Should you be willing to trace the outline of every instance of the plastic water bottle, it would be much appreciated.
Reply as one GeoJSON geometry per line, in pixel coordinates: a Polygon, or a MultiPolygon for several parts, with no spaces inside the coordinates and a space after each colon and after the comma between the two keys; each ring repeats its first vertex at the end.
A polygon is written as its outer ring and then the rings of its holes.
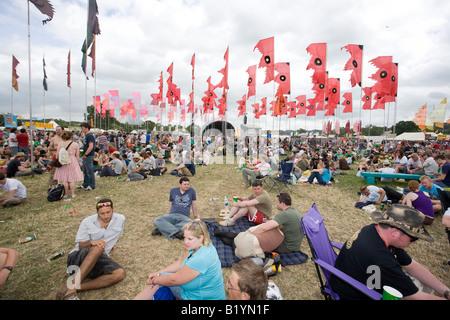
{"type": "Polygon", "coordinates": [[[210,201],[214,201],[218,200],[218,198],[210,198],[210,201]]]}
{"type": "Polygon", "coordinates": [[[226,195],[224,198],[224,204],[226,209],[228,209],[228,200],[226,195]]]}

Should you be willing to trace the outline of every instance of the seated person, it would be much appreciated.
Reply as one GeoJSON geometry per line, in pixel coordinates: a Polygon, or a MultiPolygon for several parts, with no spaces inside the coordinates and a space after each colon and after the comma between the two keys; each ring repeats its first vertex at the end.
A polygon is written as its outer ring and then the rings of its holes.
{"type": "Polygon", "coordinates": [[[313,183],[315,178],[317,181],[320,185],[327,185],[330,181],[332,177],[332,175],[330,167],[328,161],[324,161],[320,158],[317,162],[317,168],[311,170],[311,174],[308,178],[307,182],[304,184],[297,184],[300,185],[308,185],[313,183]]]}
{"type": "Polygon", "coordinates": [[[199,215],[197,210],[196,195],[195,189],[190,186],[189,178],[185,177],[181,177],[179,181],[179,187],[172,188],[169,195],[170,209],[168,214],[158,217],[154,220],[155,230],[153,230],[152,235],[163,235],[172,241],[174,238],[183,239],[183,235],[182,228],[186,223],[190,221],[190,215],[191,207],[195,219],[199,219],[199,215]]]}
{"type": "Polygon", "coordinates": [[[41,165],[46,168],[50,165],[51,160],[48,156],[47,151],[42,149],[42,150],[39,151],[39,155],[37,157],[37,162],[38,160],[40,167],[41,165]]]}
{"type": "Polygon", "coordinates": [[[3,147],[0,152],[1,157],[8,160],[12,157],[12,152],[10,146],[6,144],[4,144],[3,147]]]}
{"type": "Polygon", "coordinates": [[[341,155],[339,159],[339,164],[338,166],[339,170],[349,170],[351,169],[348,162],[347,161],[344,155],[341,155]]]}
{"type": "Polygon", "coordinates": [[[267,276],[262,268],[251,260],[242,260],[231,267],[231,273],[227,282],[226,287],[228,291],[230,300],[283,300],[278,288],[272,280],[268,280],[267,276]]]}
{"type": "Polygon", "coordinates": [[[124,167],[124,164],[118,152],[113,152],[111,155],[111,160],[107,162],[100,165],[102,169],[100,173],[100,177],[113,176],[113,177],[121,175],[124,167]]]}
{"type": "Polygon", "coordinates": [[[253,165],[250,164],[246,166],[248,167],[242,169],[242,175],[244,182],[245,186],[250,186],[254,184],[256,180],[257,179],[263,177],[269,174],[271,168],[267,156],[264,156],[264,155],[260,157],[260,163],[253,165]],[[249,178],[250,176],[250,180],[249,182],[249,178]]]}
{"type": "MultiPolygon", "coordinates": [[[[383,167],[375,171],[377,171],[382,173],[386,173],[391,174],[395,173],[395,169],[390,167],[390,161],[388,160],[384,160],[383,163],[383,167]]],[[[388,178],[382,177],[380,179],[381,182],[392,182],[392,178],[388,178]]]]}
{"type": "Polygon", "coordinates": [[[309,161],[307,159],[307,153],[303,153],[300,157],[300,159],[296,164],[299,169],[303,172],[307,170],[309,170],[309,161]]]}
{"type": "MultiPolygon", "coordinates": [[[[335,263],[335,267],[363,284],[372,285],[372,288],[382,294],[383,286],[390,286],[401,292],[404,300],[450,299],[450,289],[433,275],[427,268],[411,258],[405,250],[410,245],[420,239],[430,242],[435,241],[425,229],[422,223],[425,216],[417,210],[408,206],[396,204],[391,206],[383,213],[375,211],[370,215],[373,223],[364,227],[347,240],[340,251],[335,263]],[[420,291],[413,281],[411,276],[443,297],[443,298],[420,291]],[[374,281],[374,272],[366,272],[375,265],[379,273],[378,277],[379,281],[374,281]]],[[[358,300],[369,299],[366,295],[356,290],[348,284],[333,275],[329,282],[334,292],[338,294],[341,300],[358,300]]]]}
{"type": "Polygon", "coordinates": [[[77,299],[77,292],[80,291],[104,288],[124,280],[125,272],[121,266],[110,258],[110,254],[124,230],[125,216],[114,212],[113,203],[110,199],[100,199],[96,205],[97,213],[84,219],[81,223],[76,236],[76,246],[69,254],[67,258],[67,263],[68,271],[73,273],[69,279],[63,283],[56,293],[54,298],[58,300],[73,300],[77,299]],[[87,278],[91,280],[83,282],[87,278]]]}
{"type": "Polygon", "coordinates": [[[142,156],[143,160],[141,163],[141,165],[145,172],[151,172],[154,168],[155,170],[155,159],[152,154],[151,151],[145,151],[147,152],[143,152],[141,156],[142,156]]]}
{"type": "Polygon", "coordinates": [[[3,205],[5,207],[17,205],[25,202],[27,197],[26,188],[21,181],[14,179],[4,177],[6,176],[2,173],[0,173],[0,188],[7,192],[7,196],[0,197],[0,205],[3,205]]]}
{"type": "Polygon", "coordinates": [[[433,183],[430,177],[426,175],[422,175],[419,179],[421,183],[419,190],[419,191],[426,192],[429,194],[432,202],[434,211],[435,213],[441,211],[442,207],[442,205],[438,191],[438,189],[442,190],[444,189],[434,184],[433,183]]]}
{"type": "Polygon", "coordinates": [[[366,186],[364,185],[360,187],[360,191],[361,195],[360,198],[357,203],[357,208],[359,203],[361,205],[373,204],[376,204],[387,203],[387,198],[386,193],[383,188],[381,188],[374,186],[366,186]]]}
{"type": "Polygon", "coordinates": [[[437,155],[435,158],[436,161],[441,168],[441,173],[437,175],[437,177],[432,179],[433,183],[443,188],[450,188],[450,153],[445,154],[447,155],[437,155]]]}
{"type": "Polygon", "coordinates": [[[145,179],[145,177],[141,174],[140,173],[140,167],[138,166],[140,159],[141,158],[137,155],[135,155],[128,165],[128,177],[124,180],[127,181],[139,181],[145,179]]]}
{"type": "Polygon", "coordinates": [[[188,153],[183,157],[183,160],[181,164],[177,167],[178,173],[179,171],[179,176],[194,176],[196,172],[195,165],[191,160],[188,153]]]}
{"type": "MultiPolygon", "coordinates": [[[[450,245],[450,208],[448,208],[445,212],[442,218],[442,224],[445,228],[446,233],[447,233],[449,243],[450,245]]],[[[449,264],[450,261],[446,263],[449,264]]]]}
{"type": "Polygon", "coordinates": [[[422,224],[429,225],[434,221],[435,216],[432,202],[428,194],[421,191],[419,191],[420,185],[418,181],[414,180],[410,180],[408,183],[408,188],[410,191],[404,198],[402,201],[403,204],[413,207],[421,212],[425,215],[425,218],[422,224]]]}
{"type": "Polygon", "coordinates": [[[22,152],[18,152],[13,159],[10,160],[7,166],[6,173],[7,177],[10,178],[30,175],[34,175],[34,171],[30,168],[29,169],[30,161],[30,160],[25,161],[25,154],[22,152]]]}
{"type": "Polygon", "coordinates": [[[225,300],[225,294],[221,264],[217,251],[211,242],[208,230],[203,221],[189,221],[182,229],[186,251],[182,257],[175,262],[160,270],[149,275],[146,286],[134,299],[137,300],[149,300],[153,298],[158,289],[162,286],[169,287],[175,298],[185,300],[225,300]]]}
{"type": "Polygon", "coordinates": [[[396,153],[396,157],[394,158],[395,170],[396,173],[405,173],[406,171],[406,167],[408,160],[408,159],[401,150],[398,150],[396,153]]]}
{"type": "Polygon", "coordinates": [[[233,226],[238,219],[246,215],[250,222],[251,221],[257,224],[260,224],[270,219],[272,211],[272,201],[268,193],[264,190],[262,181],[256,180],[252,186],[253,192],[249,197],[238,197],[235,193],[232,197],[236,196],[238,200],[237,202],[232,201],[232,207],[229,214],[226,216],[224,221],[219,222],[220,225],[225,226],[233,226]]]}
{"type": "Polygon", "coordinates": [[[280,229],[284,235],[284,240],[278,247],[272,250],[281,253],[290,253],[299,251],[302,243],[303,236],[301,224],[301,220],[302,216],[296,208],[291,206],[292,201],[290,195],[286,193],[279,193],[276,198],[276,207],[280,211],[274,218],[256,226],[249,228],[250,232],[256,235],[266,233],[264,232],[274,229],[280,229]]]}
{"type": "Polygon", "coordinates": [[[0,248],[0,291],[2,290],[9,275],[17,263],[18,259],[18,253],[16,250],[7,248],[0,248]]]}
{"type": "Polygon", "coordinates": [[[417,153],[412,153],[407,163],[406,170],[405,174],[406,173],[411,174],[424,174],[424,172],[422,168],[421,170],[422,164],[417,153]]]}
{"type": "Polygon", "coordinates": [[[167,170],[167,168],[165,164],[164,156],[162,154],[158,154],[157,157],[157,159],[155,161],[155,169],[158,169],[160,171],[161,175],[165,173],[167,170]]]}

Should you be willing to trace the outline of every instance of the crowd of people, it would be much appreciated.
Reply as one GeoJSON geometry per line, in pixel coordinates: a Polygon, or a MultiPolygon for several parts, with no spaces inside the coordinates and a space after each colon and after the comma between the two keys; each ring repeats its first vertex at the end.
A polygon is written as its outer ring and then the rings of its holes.
{"type": "MultiPolygon", "coordinates": [[[[0,202],[5,207],[26,203],[26,188],[17,177],[48,173],[48,190],[59,184],[63,184],[66,196],[76,197],[76,189],[92,190],[96,189],[96,177],[126,177],[123,181],[137,181],[167,173],[166,160],[177,166],[171,173],[180,177],[178,186],[171,189],[169,195],[170,211],[154,220],[153,236],[163,236],[170,240],[179,239],[183,241],[186,251],[182,257],[166,267],[151,273],[141,292],[136,293],[135,299],[159,299],[163,296],[179,299],[226,299],[226,289],[231,299],[282,299],[274,282],[269,280],[263,264],[252,258],[264,258],[271,252],[290,253],[299,251],[303,237],[300,223],[302,216],[295,207],[288,192],[277,194],[275,206],[280,212],[272,217],[273,203],[261,179],[280,168],[280,162],[292,162],[292,184],[303,185],[313,184],[330,185],[336,175],[345,174],[352,164],[359,160],[358,171],[381,171],[390,168],[392,173],[420,174],[420,181],[412,180],[404,190],[393,190],[388,187],[360,186],[361,196],[357,208],[370,204],[393,203],[370,227],[364,229],[364,237],[384,240],[386,254],[395,250],[399,258],[373,257],[372,264],[386,264],[389,269],[394,259],[420,281],[448,300],[450,290],[421,265],[409,257],[403,249],[418,239],[433,241],[427,234],[423,226],[434,222],[435,213],[445,211],[436,189],[450,188],[450,155],[447,144],[423,142],[408,143],[388,141],[382,145],[356,140],[320,140],[314,136],[308,139],[284,139],[276,146],[269,143],[261,150],[259,137],[241,140],[230,138],[213,141],[209,137],[197,144],[182,136],[177,141],[169,134],[104,133],[95,135],[88,123],[83,123],[79,132],[71,132],[59,126],[54,133],[37,132],[31,140],[25,129],[2,131],[0,186],[7,194],[0,202]],[[214,232],[215,236],[231,247],[241,261],[233,266],[229,279],[224,283],[220,261],[206,226],[196,205],[197,195],[188,178],[195,175],[197,166],[209,165],[213,154],[225,155],[231,145],[237,157],[244,184],[253,190],[249,196],[234,195],[230,211],[218,225],[232,228],[238,219],[247,219],[256,225],[243,232],[214,232]],[[66,153],[69,160],[69,164],[61,164],[66,153]],[[286,153],[285,159],[278,158],[286,153]]],[[[71,273],[71,285],[66,280],[54,296],[58,299],[77,299],[77,292],[102,288],[123,281],[126,270],[108,256],[124,231],[125,217],[115,212],[112,199],[101,199],[96,204],[97,213],[84,219],[81,223],[75,239],[75,247],[67,257],[67,266],[71,273]]],[[[389,277],[388,283],[395,287],[396,281],[405,298],[440,298],[435,295],[418,294],[401,270],[395,269],[398,278],[389,277]]],[[[0,247],[0,290],[17,261],[17,251],[0,247]]],[[[364,249],[351,250],[356,238],[347,241],[346,249],[335,266],[347,273],[352,273],[348,267],[364,249]]],[[[334,279],[336,290],[344,298],[357,299],[353,292],[334,279]]],[[[450,229],[450,211],[446,211],[441,224],[450,229]]],[[[365,278],[354,272],[356,278],[365,278]]]]}

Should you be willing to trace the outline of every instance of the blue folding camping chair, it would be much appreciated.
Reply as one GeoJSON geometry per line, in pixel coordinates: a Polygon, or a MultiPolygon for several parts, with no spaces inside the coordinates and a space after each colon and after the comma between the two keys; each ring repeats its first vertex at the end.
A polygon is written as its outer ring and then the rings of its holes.
{"type": "Polygon", "coordinates": [[[321,293],[326,300],[338,300],[340,299],[338,294],[334,292],[329,283],[329,279],[332,274],[344,281],[356,289],[360,291],[372,299],[377,300],[381,300],[382,296],[379,292],[373,290],[334,267],[335,262],[337,255],[334,248],[338,249],[342,249],[342,244],[330,241],[324,223],[324,219],[320,214],[315,203],[313,205],[304,216],[302,219],[302,227],[304,235],[307,237],[311,252],[312,259],[315,264],[320,284],[321,293]]]}
{"type": "Polygon", "coordinates": [[[275,190],[276,189],[278,194],[285,190],[286,189],[290,192],[292,192],[289,181],[292,179],[291,175],[293,171],[294,167],[294,163],[290,161],[284,161],[280,163],[281,171],[281,172],[278,177],[274,178],[273,180],[277,182],[275,186],[275,190]],[[278,186],[281,185],[280,189],[279,190],[278,186]]]}

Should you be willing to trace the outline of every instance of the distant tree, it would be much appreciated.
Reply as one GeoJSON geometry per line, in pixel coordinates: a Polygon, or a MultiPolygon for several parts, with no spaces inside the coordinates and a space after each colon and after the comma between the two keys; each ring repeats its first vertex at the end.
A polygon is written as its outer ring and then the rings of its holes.
{"type": "Polygon", "coordinates": [[[401,121],[397,122],[395,130],[397,135],[399,135],[405,132],[419,132],[421,131],[417,125],[412,121],[401,121]]]}

